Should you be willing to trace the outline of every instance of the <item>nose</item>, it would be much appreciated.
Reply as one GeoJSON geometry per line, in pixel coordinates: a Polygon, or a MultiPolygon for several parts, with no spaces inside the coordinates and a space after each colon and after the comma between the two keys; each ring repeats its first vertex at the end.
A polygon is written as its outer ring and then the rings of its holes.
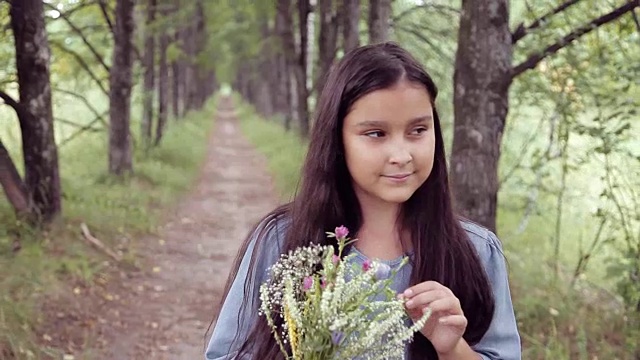
{"type": "Polygon", "coordinates": [[[402,144],[398,144],[392,147],[389,159],[389,163],[396,165],[403,166],[410,163],[413,159],[411,153],[405,145],[402,144]]]}

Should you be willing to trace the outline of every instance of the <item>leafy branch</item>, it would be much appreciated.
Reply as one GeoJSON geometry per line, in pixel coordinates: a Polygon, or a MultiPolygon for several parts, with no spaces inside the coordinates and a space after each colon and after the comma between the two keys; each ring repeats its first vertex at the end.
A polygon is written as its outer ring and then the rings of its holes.
{"type": "Polygon", "coordinates": [[[109,93],[103,85],[101,80],[98,77],[91,69],[82,56],[73,50],[70,49],[58,42],[50,39],[49,43],[60,50],[73,56],[76,61],[87,73],[95,82],[101,90],[105,95],[109,96],[109,93]]]}
{"type": "Polygon", "coordinates": [[[574,30],[553,44],[550,45],[541,52],[532,54],[523,62],[513,68],[511,74],[513,79],[525,71],[533,68],[543,59],[557,52],[571,43],[575,40],[596,29],[601,26],[617,19],[628,12],[633,11],[636,7],[640,6],[640,0],[631,0],[610,12],[597,18],[586,24],[574,30]]]}
{"type": "Polygon", "coordinates": [[[107,126],[108,122],[104,119],[104,115],[97,111],[97,109],[91,105],[91,104],[87,98],[77,93],[67,90],[59,88],[53,88],[54,91],[63,93],[71,96],[82,101],[87,107],[96,117],[97,119],[101,121],[103,125],[107,126]]]}
{"type": "MultiPolygon", "coordinates": [[[[73,23],[70,19],[68,14],[60,11],[60,16],[77,35],[81,38],[83,42],[91,52],[104,69],[109,73],[110,69],[104,61],[102,55],[100,55],[92,44],[88,40],[80,28],[73,23]]],[[[53,5],[45,2],[44,5],[49,8],[57,11],[57,8],[53,5]]],[[[79,8],[87,5],[80,5],[73,10],[79,8]]]]}
{"type": "Polygon", "coordinates": [[[512,43],[514,44],[521,39],[534,30],[538,28],[548,21],[551,17],[567,9],[582,0],[569,0],[555,8],[550,11],[534,21],[529,26],[525,26],[524,22],[517,26],[515,31],[512,34],[512,43]]]}
{"type": "Polygon", "coordinates": [[[424,4],[419,4],[405,10],[396,16],[392,18],[392,23],[398,22],[410,14],[415,12],[417,10],[428,10],[432,9],[437,11],[438,13],[446,15],[460,15],[460,10],[454,7],[446,5],[429,3],[430,4],[422,3],[424,4]]]}
{"type": "Polygon", "coordinates": [[[21,112],[22,112],[22,108],[19,102],[14,99],[8,94],[3,91],[0,90],[0,97],[4,102],[6,104],[14,109],[19,116],[20,116],[21,112]]]}

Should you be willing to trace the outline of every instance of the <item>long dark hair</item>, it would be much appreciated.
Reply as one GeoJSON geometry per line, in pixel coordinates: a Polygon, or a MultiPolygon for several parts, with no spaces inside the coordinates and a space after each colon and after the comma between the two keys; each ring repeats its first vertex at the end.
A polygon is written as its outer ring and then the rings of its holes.
{"type": "MultiPolygon", "coordinates": [[[[361,209],[354,192],[345,160],[342,133],[344,119],[353,104],[361,97],[376,90],[389,88],[403,79],[424,86],[430,95],[433,108],[436,143],[433,168],[428,178],[402,207],[398,221],[410,235],[414,256],[411,284],[434,280],[450,288],[460,301],[469,324],[463,338],[470,344],[476,344],[488,330],[495,307],[490,284],[472,244],[453,211],[448,179],[445,151],[439,118],[435,105],[437,89],[433,81],[423,68],[410,54],[394,42],[359,47],[346,54],[331,72],[319,99],[305,163],[303,167],[300,189],[293,201],[272,211],[251,231],[258,233],[253,259],[262,247],[277,245],[261,243],[268,228],[287,219],[287,228],[281,252],[285,253],[295,248],[313,243],[332,244],[324,232],[345,224],[353,233],[357,233],[363,222],[361,209]]],[[[243,339],[240,353],[250,351],[264,359],[283,359],[264,317],[256,317],[256,321],[247,339],[243,339]]],[[[418,332],[410,346],[411,358],[438,359],[432,344],[418,332]]],[[[239,252],[233,271],[229,277],[221,304],[225,299],[251,237],[247,237],[239,252]]],[[[254,286],[249,276],[244,286],[247,295],[254,286]]],[[[253,301],[243,298],[244,306],[250,301],[257,306],[255,293],[253,301]]]]}

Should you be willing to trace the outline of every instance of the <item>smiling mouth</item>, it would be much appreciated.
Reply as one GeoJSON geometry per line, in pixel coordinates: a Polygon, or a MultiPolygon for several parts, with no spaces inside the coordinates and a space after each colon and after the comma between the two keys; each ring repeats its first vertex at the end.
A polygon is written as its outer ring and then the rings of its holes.
{"type": "Polygon", "coordinates": [[[414,173],[404,173],[402,174],[385,175],[381,175],[384,177],[397,180],[402,180],[407,178],[414,173]]]}

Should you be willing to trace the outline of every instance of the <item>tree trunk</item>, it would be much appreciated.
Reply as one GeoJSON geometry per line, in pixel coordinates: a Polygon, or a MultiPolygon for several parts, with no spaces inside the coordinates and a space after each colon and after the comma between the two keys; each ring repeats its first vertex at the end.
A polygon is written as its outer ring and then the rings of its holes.
{"type": "Polygon", "coordinates": [[[181,96],[180,81],[181,74],[180,73],[180,68],[178,60],[172,62],[171,66],[172,80],[172,105],[173,115],[176,120],[180,117],[180,100],[181,96]]]}
{"type": "Polygon", "coordinates": [[[498,168],[501,139],[508,110],[508,91],[511,81],[512,42],[509,27],[509,0],[463,0],[454,76],[454,92],[455,126],[451,160],[452,184],[456,206],[461,214],[495,231],[496,221],[498,182],[498,168]]]}
{"type": "Polygon", "coordinates": [[[369,9],[368,28],[369,26],[369,43],[372,44],[384,42],[388,40],[389,36],[391,12],[391,0],[370,0],[369,9]]]}
{"type": "Polygon", "coordinates": [[[10,9],[11,25],[13,31],[16,51],[16,61],[21,111],[19,115],[22,137],[25,172],[25,185],[33,203],[38,222],[47,222],[55,218],[61,211],[61,194],[57,148],[55,143],[50,82],[50,52],[44,18],[43,4],[41,0],[13,1],[10,9]]]}
{"type": "Polygon", "coordinates": [[[295,71],[296,76],[297,104],[298,116],[300,135],[307,138],[309,131],[308,100],[307,75],[307,70],[308,24],[308,18],[310,10],[309,0],[298,0],[299,30],[300,41],[298,55],[298,65],[295,71]]]}
{"type": "Polygon", "coordinates": [[[318,73],[316,79],[316,97],[319,97],[325,84],[327,76],[332,66],[335,59],[337,48],[337,40],[339,29],[337,10],[334,4],[334,0],[319,0],[320,31],[319,40],[319,56],[318,73]]]}
{"type": "Polygon", "coordinates": [[[145,52],[143,58],[144,75],[143,108],[143,113],[141,135],[145,144],[150,145],[152,134],[153,112],[153,104],[155,84],[155,35],[151,29],[152,25],[155,20],[156,0],[147,0],[145,31],[145,52]]]}
{"type": "Polygon", "coordinates": [[[300,82],[304,85],[304,71],[300,66],[299,57],[296,48],[295,36],[293,30],[294,26],[293,22],[292,5],[291,0],[278,0],[277,5],[277,17],[276,24],[280,25],[279,34],[284,55],[283,67],[285,72],[282,78],[284,90],[285,88],[287,110],[285,120],[285,127],[287,130],[291,129],[294,120],[298,120],[300,112],[297,103],[299,98],[296,84],[300,82]],[[298,79],[302,76],[302,80],[298,79]]]}
{"type": "Polygon", "coordinates": [[[169,35],[164,31],[160,37],[159,70],[158,98],[159,102],[158,109],[158,123],[156,129],[155,146],[159,145],[163,135],[167,120],[168,114],[168,100],[169,80],[167,58],[166,54],[169,43],[169,35]]]}
{"type": "Polygon", "coordinates": [[[26,186],[22,180],[18,171],[7,150],[0,140],[0,183],[9,202],[12,206],[18,217],[27,217],[31,214],[32,208],[30,202],[29,193],[26,186]]]}
{"type": "Polygon", "coordinates": [[[195,109],[195,97],[197,92],[196,81],[196,70],[195,59],[196,55],[195,46],[195,26],[191,23],[186,26],[182,33],[183,37],[184,51],[185,56],[184,73],[184,109],[185,113],[195,109]]]}
{"type": "Polygon", "coordinates": [[[202,0],[198,0],[196,4],[196,24],[194,40],[195,40],[195,64],[196,84],[195,103],[196,109],[200,109],[203,107],[207,97],[207,92],[208,70],[200,59],[202,53],[206,46],[206,21],[204,7],[202,0]]]}
{"type": "Polygon", "coordinates": [[[110,110],[109,157],[109,169],[110,173],[120,176],[133,170],[130,128],[130,110],[132,79],[132,71],[134,46],[132,41],[135,28],[134,17],[135,0],[117,0],[115,13],[114,44],[112,63],[110,74],[110,110]]]}
{"type": "Polygon", "coordinates": [[[281,0],[277,5],[277,10],[274,24],[277,43],[279,51],[276,51],[277,73],[276,81],[278,82],[276,94],[276,111],[284,117],[285,121],[285,125],[289,123],[292,115],[292,108],[290,99],[289,82],[291,72],[290,70],[291,62],[289,61],[290,53],[286,48],[289,44],[287,30],[285,22],[286,17],[281,8],[281,0]]]}
{"type": "Polygon", "coordinates": [[[350,51],[358,47],[360,43],[359,38],[360,5],[360,0],[342,0],[343,2],[342,16],[343,24],[343,48],[345,53],[350,51]]]}

